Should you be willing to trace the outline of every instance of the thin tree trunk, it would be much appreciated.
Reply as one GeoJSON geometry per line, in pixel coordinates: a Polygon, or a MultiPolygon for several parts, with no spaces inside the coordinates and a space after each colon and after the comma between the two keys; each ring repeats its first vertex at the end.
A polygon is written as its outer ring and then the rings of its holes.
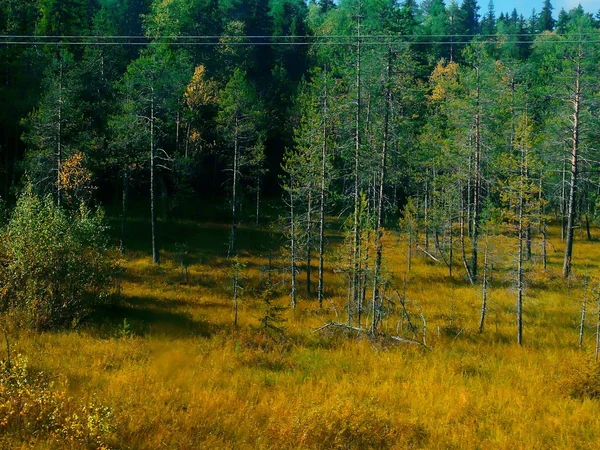
{"type": "MultiPolygon", "coordinates": [[[[355,87],[356,93],[355,132],[354,177],[354,218],[353,231],[354,237],[352,257],[353,257],[352,284],[352,297],[353,303],[359,307],[359,315],[360,311],[359,299],[360,295],[359,266],[359,255],[360,237],[359,216],[360,203],[359,190],[359,163],[361,136],[360,124],[361,110],[361,39],[360,35],[361,19],[361,5],[359,2],[359,8],[357,20],[357,42],[356,65],[356,83],[355,87]]],[[[349,317],[348,319],[350,325],[350,310],[348,313],[349,317]]]]}
{"type": "Polygon", "coordinates": [[[429,251],[429,216],[428,218],[429,210],[429,184],[426,180],[425,185],[424,206],[425,238],[425,249],[428,253],[429,251]]]}
{"type": "Polygon", "coordinates": [[[464,196],[461,196],[461,203],[462,203],[461,207],[460,224],[461,254],[464,268],[467,276],[471,285],[475,284],[468,264],[466,255],[465,246],[465,213],[464,196]]]}
{"type": "Polygon", "coordinates": [[[312,253],[312,186],[309,186],[308,200],[307,211],[307,233],[306,237],[307,241],[306,243],[307,247],[306,259],[307,257],[306,266],[306,282],[307,296],[310,297],[311,293],[311,275],[312,253]]]}
{"type": "Polygon", "coordinates": [[[125,249],[126,221],[127,222],[129,181],[129,171],[128,166],[129,165],[125,164],[123,169],[122,204],[121,233],[120,250],[122,254],[125,249]]]}
{"type": "Polygon", "coordinates": [[[487,305],[488,283],[488,278],[487,274],[488,264],[488,244],[487,233],[485,240],[484,259],[483,271],[482,290],[482,303],[481,310],[479,327],[478,329],[479,333],[482,333],[484,329],[484,324],[487,311],[487,305]]]}
{"type": "Polygon", "coordinates": [[[526,151],[525,145],[523,145],[521,149],[521,162],[520,167],[519,190],[518,224],[518,254],[517,277],[517,302],[516,306],[517,320],[517,336],[518,344],[522,346],[523,340],[523,290],[524,292],[523,277],[524,247],[524,234],[525,230],[524,221],[524,197],[525,181],[526,151]]]}
{"type": "Polygon", "coordinates": [[[566,236],[566,158],[563,158],[562,176],[561,193],[560,213],[561,215],[561,240],[564,241],[566,236]]]}
{"type": "Polygon", "coordinates": [[[187,159],[188,157],[189,147],[190,137],[191,125],[188,121],[186,129],[185,153],[185,158],[187,159]]]}
{"type": "Polygon", "coordinates": [[[581,313],[581,317],[579,331],[579,348],[581,349],[583,345],[583,341],[585,325],[586,314],[587,300],[587,296],[588,280],[586,276],[584,291],[581,313]]]}
{"type": "Polygon", "coordinates": [[[59,88],[58,111],[57,138],[57,150],[56,159],[57,163],[56,170],[57,171],[56,178],[57,200],[57,206],[61,206],[62,187],[61,178],[63,153],[62,142],[62,130],[63,86],[63,65],[61,59],[60,63],[59,76],[59,88]]]}
{"type": "Polygon", "coordinates": [[[576,71],[575,88],[575,92],[573,100],[573,111],[572,148],[570,174],[570,181],[567,216],[567,225],[566,244],[564,257],[562,274],[565,279],[570,275],[574,237],[574,227],[576,203],[576,196],[578,172],[578,161],[579,139],[580,128],[579,119],[581,96],[581,46],[580,44],[576,71]]]}
{"type": "Polygon", "coordinates": [[[543,177],[540,175],[539,186],[538,202],[540,209],[540,228],[542,236],[542,259],[544,273],[547,269],[547,231],[546,224],[544,216],[545,209],[543,205],[543,177]]]}
{"type": "Polygon", "coordinates": [[[587,238],[590,242],[592,239],[592,237],[590,227],[589,214],[586,214],[585,217],[586,228],[587,238]]]}
{"type": "Polygon", "coordinates": [[[155,195],[156,197],[155,188],[155,141],[154,130],[155,114],[154,91],[152,87],[151,92],[151,106],[150,129],[150,186],[151,208],[152,257],[155,264],[160,264],[160,256],[157,244],[157,220],[155,204],[155,195]]]}
{"type": "Polygon", "coordinates": [[[474,187],[473,210],[473,229],[471,267],[471,276],[474,281],[477,279],[478,265],[478,247],[479,225],[479,221],[481,206],[481,141],[480,126],[481,114],[480,103],[479,68],[477,68],[477,79],[476,100],[477,110],[475,118],[475,155],[474,168],[475,172],[474,187]]]}
{"type": "Polygon", "coordinates": [[[232,190],[232,228],[231,233],[230,254],[235,256],[236,254],[237,223],[237,186],[238,182],[237,178],[238,174],[239,142],[238,127],[238,118],[237,115],[235,119],[234,136],[234,148],[233,167],[232,190]]]}
{"type": "Polygon", "coordinates": [[[382,149],[380,164],[380,176],[378,190],[378,197],[375,236],[375,241],[376,253],[373,280],[372,311],[372,317],[371,332],[375,333],[377,329],[378,319],[378,313],[380,301],[380,292],[379,281],[382,259],[382,252],[383,248],[382,237],[383,232],[382,227],[382,222],[384,195],[384,188],[386,180],[387,158],[387,151],[389,136],[389,121],[391,105],[391,88],[390,84],[391,76],[391,60],[392,56],[391,49],[388,49],[388,58],[386,72],[386,81],[385,102],[384,123],[382,149]]]}
{"type": "Polygon", "coordinates": [[[291,303],[292,309],[295,309],[297,305],[297,284],[296,275],[297,271],[296,248],[296,239],[295,218],[294,207],[293,182],[290,188],[290,220],[291,242],[291,303]]]}
{"type": "Polygon", "coordinates": [[[328,93],[327,88],[327,79],[326,68],[325,71],[325,79],[323,105],[322,145],[321,164],[320,197],[319,240],[319,271],[318,296],[319,308],[322,308],[324,293],[324,256],[325,238],[324,234],[325,226],[326,175],[327,141],[327,97],[328,93]]]}

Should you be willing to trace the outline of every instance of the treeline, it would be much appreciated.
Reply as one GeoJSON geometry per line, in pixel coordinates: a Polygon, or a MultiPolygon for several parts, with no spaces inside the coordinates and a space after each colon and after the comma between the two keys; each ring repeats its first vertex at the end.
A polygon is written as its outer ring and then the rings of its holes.
{"type": "Polygon", "coordinates": [[[472,284],[486,275],[480,240],[498,226],[518,241],[517,290],[522,296],[524,265],[537,251],[546,265],[546,226],[552,216],[561,222],[566,246],[562,275],[570,276],[575,228],[585,227],[590,238],[590,223],[595,220],[600,183],[597,168],[600,12],[595,16],[578,7],[553,19],[550,1],[546,0],[539,15],[495,14],[492,1],[483,15],[474,0],[446,4],[441,0],[414,1],[346,0],[340,1],[264,0],[242,1],[220,0],[41,0],[34,2],[0,1],[2,69],[0,91],[3,198],[10,201],[26,182],[40,193],[51,193],[58,205],[72,207],[82,201],[105,200],[119,192],[125,231],[130,191],[149,200],[153,261],[161,261],[156,231],[159,199],[168,205],[165,214],[175,214],[184,203],[217,195],[230,200],[232,228],[228,254],[236,255],[236,232],[242,202],[259,220],[262,194],[282,193],[287,208],[293,306],[296,302],[299,261],[307,268],[307,290],[311,293],[311,267],[317,263],[317,299],[323,303],[327,217],[334,212],[347,218],[343,271],[349,279],[348,322],[362,323],[367,309],[375,332],[387,281],[382,258],[385,227],[402,226],[409,236],[408,257],[416,248],[447,265],[450,274],[459,269],[472,284]]]}

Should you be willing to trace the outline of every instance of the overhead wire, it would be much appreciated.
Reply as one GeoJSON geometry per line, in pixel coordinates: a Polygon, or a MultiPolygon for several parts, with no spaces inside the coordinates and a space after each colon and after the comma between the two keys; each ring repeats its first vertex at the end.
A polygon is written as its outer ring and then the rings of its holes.
{"type": "MultiPolygon", "coordinates": [[[[512,44],[532,44],[536,37],[546,35],[542,33],[532,34],[517,33],[508,35],[490,34],[469,35],[465,34],[395,35],[385,34],[357,35],[287,35],[279,36],[257,35],[159,35],[153,36],[139,35],[63,35],[59,36],[45,35],[0,35],[0,45],[16,45],[23,46],[32,45],[117,46],[143,46],[157,44],[173,46],[266,46],[323,46],[354,45],[358,43],[369,46],[404,44],[419,45],[512,44]]],[[[600,35],[596,32],[568,34],[557,33],[548,34],[549,37],[569,37],[569,39],[558,39],[538,40],[535,44],[600,44],[600,35]]]]}

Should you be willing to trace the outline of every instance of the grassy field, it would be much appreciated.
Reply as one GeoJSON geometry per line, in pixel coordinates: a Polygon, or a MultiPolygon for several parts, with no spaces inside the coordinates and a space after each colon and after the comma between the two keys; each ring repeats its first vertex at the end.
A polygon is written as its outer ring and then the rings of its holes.
{"type": "MultiPolygon", "coordinates": [[[[575,245],[575,277],[567,284],[560,277],[562,243],[552,228],[548,270],[544,273],[537,258],[531,264],[524,306],[524,347],[517,346],[511,267],[513,244],[509,239],[494,239],[495,263],[485,332],[477,333],[482,287],[469,285],[457,260],[454,277],[449,279],[446,268],[419,252],[414,258],[411,271],[406,271],[406,242],[396,232],[386,235],[385,263],[396,290],[406,293],[406,306],[418,331],[413,337],[397,310],[383,324],[384,331],[422,339],[423,316],[426,320],[426,346],[377,342],[353,334],[311,331],[331,320],[345,321],[346,287],[343,275],[335,273],[332,260],[327,265],[327,299],[321,311],[315,299],[305,296],[304,274],[300,275],[300,301],[296,311],[286,310],[284,338],[265,338],[257,329],[264,310],[259,280],[265,277],[270,245],[277,249],[267,228],[243,226],[239,232],[241,259],[245,264],[239,329],[233,327],[230,266],[224,251],[229,229],[224,224],[187,222],[161,223],[163,263],[153,267],[147,248],[149,231],[146,221],[132,221],[128,235],[129,249],[122,258],[121,302],[97,311],[76,330],[38,334],[12,329],[9,334],[12,355],[25,355],[30,369],[54,381],[53,390],[61,386],[71,405],[101,404],[112,409],[111,424],[103,441],[110,448],[153,449],[240,448],[362,448],[503,449],[598,448],[600,437],[600,404],[593,397],[600,388],[600,374],[593,360],[597,308],[590,280],[588,314],[583,350],[578,348],[578,330],[585,274],[596,275],[600,261],[600,244],[579,238],[575,245]],[[189,283],[181,272],[178,248],[185,242],[189,251],[189,283]]],[[[0,437],[0,448],[73,448],[75,442],[52,435],[11,432],[0,437]]],[[[275,272],[278,305],[289,305],[287,274],[275,272]]],[[[282,267],[287,263],[275,258],[274,267],[282,267]]],[[[341,240],[332,233],[332,248],[341,240]]]]}

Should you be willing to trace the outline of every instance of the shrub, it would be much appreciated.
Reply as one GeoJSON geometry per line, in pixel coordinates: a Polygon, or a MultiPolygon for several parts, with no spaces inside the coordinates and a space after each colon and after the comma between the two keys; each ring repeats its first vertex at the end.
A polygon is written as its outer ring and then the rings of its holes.
{"type": "Polygon", "coordinates": [[[93,305],[107,298],[110,290],[113,269],[107,255],[107,240],[101,211],[92,212],[83,205],[76,211],[68,212],[56,206],[50,197],[39,198],[28,188],[19,199],[7,225],[0,235],[0,308],[16,313],[35,329],[48,329],[77,323],[90,309],[93,305]]]}
{"type": "Polygon", "coordinates": [[[79,404],[66,395],[65,387],[45,380],[43,374],[29,371],[25,357],[18,355],[13,360],[0,360],[0,434],[17,435],[21,441],[25,435],[31,438],[58,440],[65,443],[65,448],[86,448],[109,449],[108,443],[114,430],[112,410],[93,401],[86,404],[79,404]]]}

